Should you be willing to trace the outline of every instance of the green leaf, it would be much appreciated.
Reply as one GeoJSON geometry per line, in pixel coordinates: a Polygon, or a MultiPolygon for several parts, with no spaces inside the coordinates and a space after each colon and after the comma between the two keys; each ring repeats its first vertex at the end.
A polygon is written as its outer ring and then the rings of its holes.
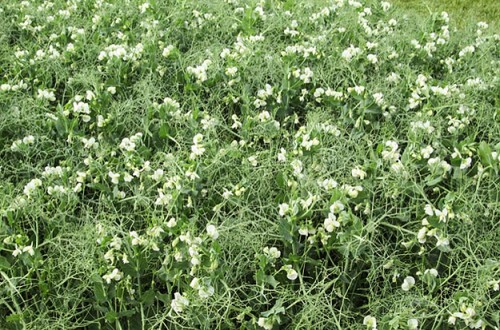
{"type": "Polygon", "coordinates": [[[100,276],[96,274],[92,274],[91,278],[94,283],[94,294],[97,301],[98,302],[104,302],[107,300],[106,293],[103,282],[100,276]]]}
{"type": "Polygon", "coordinates": [[[124,317],[128,318],[131,317],[136,314],[136,310],[130,309],[131,310],[126,310],[122,311],[117,315],[120,317],[124,317]]]}
{"type": "Polygon", "coordinates": [[[168,124],[165,123],[161,125],[159,129],[159,137],[162,138],[167,138],[169,135],[169,128],[168,124]]]}
{"type": "Polygon", "coordinates": [[[486,142],[482,141],[479,145],[478,152],[480,158],[483,165],[491,165],[493,164],[492,153],[490,146],[486,142]]]}
{"type": "Polygon", "coordinates": [[[256,273],[256,281],[257,285],[261,285],[266,282],[266,276],[263,270],[258,270],[256,273]]]}
{"type": "Polygon", "coordinates": [[[266,317],[273,315],[281,314],[285,312],[285,308],[283,307],[283,303],[282,299],[278,299],[273,307],[269,310],[260,314],[263,316],[266,317]]]}
{"type": "Polygon", "coordinates": [[[147,290],[149,291],[144,292],[140,298],[140,300],[143,304],[147,306],[153,304],[153,303],[155,299],[155,292],[153,289],[147,290]]]}
{"type": "Polygon", "coordinates": [[[283,172],[279,172],[276,177],[276,182],[278,186],[279,187],[283,189],[287,188],[286,187],[286,176],[283,172]]]}
{"type": "Polygon", "coordinates": [[[118,318],[118,314],[114,311],[108,311],[105,316],[105,319],[109,322],[111,323],[117,320],[118,318]]]}
{"type": "Polygon", "coordinates": [[[5,270],[9,269],[11,265],[7,258],[6,258],[2,256],[0,256],[0,270],[5,270]]]}
{"type": "Polygon", "coordinates": [[[23,315],[21,314],[11,314],[6,317],[6,321],[10,323],[14,323],[19,322],[23,319],[23,315]]]}
{"type": "Polygon", "coordinates": [[[275,278],[275,277],[271,275],[267,275],[266,278],[266,283],[270,284],[273,288],[276,288],[279,284],[279,283],[275,278]]]}
{"type": "Polygon", "coordinates": [[[428,176],[426,180],[426,185],[430,187],[430,186],[434,186],[443,181],[443,177],[441,176],[436,177],[428,176]]]}
{"type": "Polygon", "coordinates": [[[291,243],[292,241],[293,243],[293,237],[291,234],[291,224],[285,219],[280,219],[279,224],[279,231],[284,240],[291,243]]]}
{"type": "Polygon", "coordinates": [[[171,300],[169,295],[167,294],[157,293],[156,296],[158,300],[162,302],[166,305],[170,304],[171,300]]]}

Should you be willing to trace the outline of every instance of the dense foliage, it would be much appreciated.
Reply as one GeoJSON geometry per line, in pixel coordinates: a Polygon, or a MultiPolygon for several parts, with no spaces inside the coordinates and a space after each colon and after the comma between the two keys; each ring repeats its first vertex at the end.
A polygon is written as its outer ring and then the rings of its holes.
{"type": "Polygon", "coordinates": [[[149,0],[106,0],[28,1],[2,0],[0,12],[0,329],[13,329],[498,329],[500,325],[500,204],[500,37],[484,21],[456,30],[444,11],[425,18],[400,17],[388,2],[344,0],[325,1],[271,0],[149,0]]]}

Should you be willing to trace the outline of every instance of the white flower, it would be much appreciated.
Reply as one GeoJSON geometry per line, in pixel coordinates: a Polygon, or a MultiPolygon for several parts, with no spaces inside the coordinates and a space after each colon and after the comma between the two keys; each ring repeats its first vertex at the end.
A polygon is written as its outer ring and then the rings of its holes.
{"type": "Polygon", "coordinates": [[[267,111],[263,111],[259,113],[258,118],[260,122],[266,122],[270,120],[271,118],[270,113],[267,111]]]}
{"type": "Polygon", "coordinates": [[[249,156],[251,157],[247,157],[249,158],[247,159],[250,164],[255,167],[258,165],[257,157],[255,156],[249,156]]]}
{"type": "Polygon", "coordinates": [[[375,93],[371,96],[373,96],[375,103],[379,106],[383,106],[385,102],[384,101],[384,97],[383,93],[375,93]]]}
{"type": "Polygon", "coordinates": [[[82,183],[77,183],[77,185],[73,188],[73,192],[78,193],[82,191],[82,183]]]}
{"type": "Polygon", "coordinates": [[[109,171],[108,174],[109,178],[110,177],[113,184],[118,184],[119,182],[120,175],[119,173],[115,173],[111,171],[109,171]]]}
{"type": "Polygon", "coordinates": [[[331,179],[326,179],[322,181],[317,182],[319,183],[317,184],[327,190],[331,190],[337,187],[338,185],[338,184],[335,180],[331,179]]]}
{"type": "Polygon", "coordinates": [[[84,145],[84,148],[88,149],[92,148],[96,148],[99,144],[94,137],[90,137],[89,139],[85,138],[82,138],[81,140],[84,145]]]}
{"type": "Polygon", "coordinates": [[[105,257],[103,258],[111,263],[115,262],[114,261],[114,251],[115,250],[111,249],[109,250],[105,253],[103,257],[105,257]]]}
{"type": "Polygon", "coordinates": [[[164,230],[159,226],[153,226],[147,230],[147,234],[154,237],[160,237],[161,233],[164,233],[164,230]]]}
{"type": "Polygon", "coordinates": [[[438,217],[440,222],[446,222],[449,216],[448,209],[446,206],[442,211],[437,209],[435,210],[434,211],[435,215],[438,217]]]}
{"type": "Polygon", "coordinates": [[[215,226],[211,224],[210,224],[208,225],[207,225],[206,229],[208,236],[215,240],[219,237],[219,234],[215,226]]]}
{"type": "Polygon", "coordinates": [[[403,291],[409,291],[415,284],[415,279],[411,276],[407,276],[404,280],[402,286],[401,286],[403,291]]]}
{"type": "Polygon", "coordinates": [[[470,167],[472,162],[472,158],[471,157],[467,157],[469,158],[463,159],[461,160],[460,169],[462,169],[462,170],[466,169],[470,167]]]}
{"type": "Polygon", "coordinates": [[[32,179],[32,180],[26,184],[23,190],[23,192],[26,196],[30,197],[30,196],[36,189],[42,185],[42,181],[39,179],[32,179]]]}
{"type": "Polygon", "coordinates": [[[394,162],[398,161],[400,156],[399,152],[398,151],[399,147],[397,142],[393,141],[386,141],[385,145],[387,148],[386,150],[382,151],[382,156],[384,160],[388,160],[394,162]]]}
{"type": "Polygon", "coordinates": [[[424,159],[429,159],[434,150],[432,146],[429,145],[419,151],[421,152],[420,153],[424,159]]]}
{"type": "Polygon", "coordinates": [[[392,6],[391,3],[384,1],[380,3],[383,9],[383,11],[388,11],[391,7],[392,6]]]}
{"type": "Polygon", "coordinates": [[[151,177],[154,181],[159,182],[163,177],[164,173],[163,169],[158,169],[157,168],[151,176],[151,177]]]}
{"type": "Polygon", "coordinates": [[[344,50],[341,55],[347,62],[349,62],[353,59],[352,58],[358,55],[362,52],[360,48],[356,47],[354,47],[351,43],[350,47],[344,50]]]}
{"type": "Polygon", "coordinates": [[[107,92],[108,92],[113,95],[116,94],[116,87],[112,86],[110,86],[107,88],[107,92]]]}
{"type": "Polygon", "coordinates": [[[34,256],[35,251],[34,251],[33,247],[33,243],[30,244],[30,245],[23,248],[22,251],[24,254],[25,252],[32,256],[34,256]]]}
{"type": "Polygon", "coordinates": [[[436,246],[437,247],[441,247],[445,248],[449,246],[449,239],[446,237],[442,237],[438,235],[435,235],[436,239],[437,239],[436,246]]]}
{"type": "Polygon", "coordinates": [[[345,208],[344,204],[340,201],[338,200],[331,205],[329,209],[331,213],[338,213],[344,210],[345,208]]]}
{"type": "Polygon", "coordinates": [[[365,316],[363,320],[363,325],[368,326],[366,327],[373,329],[371,330],[376,330],[377,328],[377,322],[376,318],[370,315],[366,316],[365,316]]]}
{"type": "Polygon", "coordinates": [[[225,72],[226,74],[227,75],[231,77],[235,76],[238,70],[238,68],[236,67],[228,67],[225,72]]]}
{"type": "Polygon", "coordinates": [[[155,205],[167,205],[173,198],[174,197],[170,194],[164,194],[164,192],[160,189],[158,189],[159,196],[158,197],[155,202],[155,205]]]}
{"type": "Polygon", "coordinates": [[[351,173],[354,178],[358,178],[362,180],[366,177],[367,173],[365,171],[358,167],[352,169],[351,173]]]}
{"type": "Polygon", "coordinates": [[[191,152],[190,159],[194,159],[199,156],[203,155],[204,151],[205,153],[205,148],[200,144],[193,144],[191,147],[191,152]]]}
{"type": "Polygon", "coordinates": [[[22,254],[23,250],[22,252],[22,249],[17,246],[17,244],[14,246],[16,247],[12,254],[15,257],[19,256],[18,255],[22,254]]]}
{"type": "Polygon", "coordinates": [[[108,274],[102,276],[104,280],[105,280],[107,284],[110,284],[112,280],[118,281],[123,277],[123,273],[121,272],[116,268],[114,268],[112,272],[109,274],[108,274]]]}
{"type": "Polygon", "coordinates": [[[278,152],[277,158],[279,162],[285,162],[286,160],[286,155],[287,153],[285,149],[283,148],[281,148],[279,154],[278,152]]]}
{"type": "Polygon", "coordinates": [[[289,204],[285,203],[281,203],[280,205],[279,203],[279,215],[283,217],[285,215],[290,211],[290,207],[289,204]]]}
{"type": "Polygon", "coordinates": [[[122,240],[118,237],[114,237],[112,241],[109,244],[110,247],[114,249],[119,250],[121,249],[122,240]]]}
{"type": "Polygon", "coordinates": [[[489,281],[488,284],[492,286],[493,291],[499,291],[500,289],[500,280],[496,281],[489,281]]]}
{"type": "Polygon", "coordinates": [[[297,159],[294,159],[290,164],[292,167],[294,175],[299,176],[303,169],[303,165],[301,161],[297,159]]]}
{"type": "Polygon", "coordinates": [[[397,173],[401,172],[404,168],[404,165],[399,161],[396,162],[392,164],[391,165],[391,169],[392,171],[397,173]]]}
{"type": "Polygon", "coordinates": [[[418,320],[414,318],[407,320],[408,329],[411,330],[417,330],[418,328],[418,320]]]}
{"type": "Polygon", "coordinates": [[[170,218],[166,225],[167,225],[168,228],[171,228],[175,227],[177,223],[176,219],[172,217],[173,218],[170,218]]]}
{"type": "Polygon", "coordinates": [[[337,217],[332,213],[329,213],[327,218],[324,220],[324,227],[327,232],[333,232],[335,228],[336,228],[340,227],[340,223],[337,221],[337,217]]]}
{"type": "Polygon", "coordinates": [[[67,190],[64,186],[58,185],[54,185],[56,186],[50,186],[47,188],[47,192],[49,195],[58,194],[64,194],[68,191],[67,190]]]}
{"type": "Polygon", "coordinates": [[[427,227],[422,227],[418,232],[417,236],[418,242],[422,244],[426,242],[426,236],[428,229],[427,227]]]}
{"type": "Polygon", "coordinates": [[[144,241],[139,235],[136,231],[131,231],[130,233],[129,231],[129,236],[130,236],[132,240],[131,242],[133,246],[137,245],[141,245],[145,242],[144,241]]]}
{"type": "Polygon", "coordinates": [[[133,142],[128,138],[124,138],[121,142],[119,146],[122,150],[123,149],[127,151],[134,151],[136,144],[133,142]]]}
{"type": "Polygon", "coordinates": [[[293,280],[297,279],[298,275],[298,274],[292,267],[292,265],[286,265],[282,268],[287,272],[287,277],[288,279],[293,281],[293,280]]]}
{"type": "Polygon", "coordinates": [[[257,325],[267,330],[272,330],[273,326],[273,320],[269,318],[260,317],[258,320],[257,325]]]}
{"type": "Polygon", "coordinates": [[[164,48],[163,47],[162,55],[163,57],[167,57],[171,54],[175,47],[172,45],[170,45],[168,46],[164,48]]]}
{"type": "Polygon", "coordinates": [[[281,252],[275,247],[270,247],[272,248],[266,247],[263,250],[265,254],[269,256],[271,258],[276,259],[280,258],[281,254],[281,252]]]}
{"type": "Polygon", "coordinates": [[[198,291],[198,292],[201,298],[207,298],[213,295],[215,291],[214,287],[210,285],[204,285],[203,287],[202,285],[198,291]]]}
{"type": "Polygon", "coordinates": [[[174,293],[174,298],[171,302],[171,306],[173,310],[177,313],[181,313],[185,308],[189,306],[189,300],[181,295],[179,292],[175,292],[177,293],[174,293]]]}
{"type": "Polygon", "coordinates": [[[378,61],[378,59],[376,55],[374,54],[368,54],[367,57],[368,61],[372,63],[372,64],[376,64],[378,61]]]}
{"type": "Polygon", "coordinates": [[[424,208],[425,213],[430,216],[433,216],[434,214],[434,210],[432,206],[433,205],[427,204],[426,204],[424,208]]]}
{"type": "Polygon", "coordinates": [[[424,275],[426,274],[430,274],[431,276],[436,277],[438,276],[438,271],[436,269],[432,268],[433,269],[427,269],[424,271],[424,275]]]}
{"type": "Polygon", "coordinates": [[[198,174],[194,171],[188,170],[185,173],[186,177],[191,180],[193,181],[200,178],[198,174]]]}
{"type": "Polygon", "coordinates": [[[359,192],[363,191],[363,187],[361,186],[350,186],[348,185],[344,187],[346,192],[347,192],[348,196],[352,198],[356,198],[359,194],[359,192]]]}
{"type": "Polygon", "coordinates": [[[50,101],[54,101],[56,100],[54,92],[51,91],[38,89],[38,93],[37,98],[40,99],[45,99],[50,101]]]}
{"type": "Polygon", "coordinates": [[[80,101],[81,102],[74,102],[73,105],[73,112],[78,113],[90,114],[90,109],[88,104],[80,101]]]}

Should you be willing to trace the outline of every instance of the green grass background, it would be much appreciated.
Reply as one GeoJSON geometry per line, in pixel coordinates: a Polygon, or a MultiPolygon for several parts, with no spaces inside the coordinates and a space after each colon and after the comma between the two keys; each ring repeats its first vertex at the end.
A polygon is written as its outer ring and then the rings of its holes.
{"type": "Polygon", "coordinates": [[[465,26],[469,23],[475,23],[481,21],[486,21],[493,28],[500,31],[500,0],[392,0],[391,3],[398,7],[407,14],[411,15],[413,10],[415,14],[426,14],[431,12],[429,11],[447,11],[450,15],[450,20],[461,27],[465,26]]]}

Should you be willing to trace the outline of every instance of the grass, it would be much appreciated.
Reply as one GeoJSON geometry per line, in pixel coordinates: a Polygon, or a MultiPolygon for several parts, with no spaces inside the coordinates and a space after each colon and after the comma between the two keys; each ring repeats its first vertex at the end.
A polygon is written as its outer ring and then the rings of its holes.
{"type": "Polygon", "coordinates": [[[498,1],[486,0],[457,0],[435,1],[403,0],[395,0],[391,3],[408,13],[416,11],[420,15],[426,15],[430,12],[434,12],[447,11],[458,26],[463,27],[472,22],[485,21],[492,25],[497,31],[499,27],[498,22],[500,18],[500,4],[498,1]]]}
{"type": "Polygon", "coordinates": [[[479,4],[454,2],[428,3],[432,16],[419,1],[394,6],[380,1],[271,1],[244,0],[182,1],[97,0],[48,2],[4,0],[0,12],[0,220],[0,329],[472,329],[499,329],[500,231],[497,221],[500,211],[500,53],[495,15],[497,4],[490,1],[489,10],[469,12],[479,4]]]}

